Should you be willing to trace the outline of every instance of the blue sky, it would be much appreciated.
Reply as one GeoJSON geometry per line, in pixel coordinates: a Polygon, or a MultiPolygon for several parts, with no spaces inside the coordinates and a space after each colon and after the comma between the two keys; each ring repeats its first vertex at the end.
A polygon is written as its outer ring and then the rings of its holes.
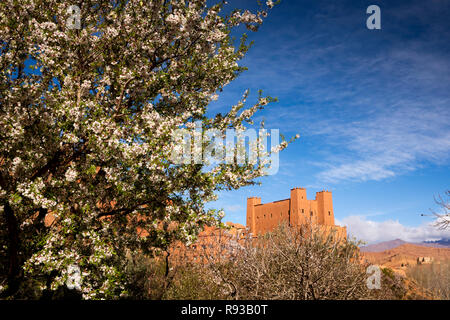
{"type": "MultiPolygon", "coordinates": [[[[248,87],[251,93],[248,105],[255,101],[259,89],[280,100],[257,114],[256,120],[264,119],[268,129],[278,129],[288,138],[298,133],[302,136],[280,154],[280,168],[278,174],[260,179],[263,185],[243,188],[235,191],[220,193],[220,199],[211,206],[225,208],[225,220],[245,224],[246,197],[259,196],[265,202],[288,198],[292,187],[307,187],[308,199],[314,199],[315,192],[325,189],[333,191],[334,210],[337,223],[347,226],[350,234],[369,243],[400,238],[411,242],[450,237],[450,231],[441,231],[428,225],[433,219],[419,215],[433,209],[438,210],[433,198],[449,189],[450,133],[450,2],[445,0],[411,1],[304,1],[284,0],[273,9],[258,32],[247,34],[255,43],[241,64],[250,69],[225,88],[218,101],[210,106],[210,113],[224,112],[237,102],[248,87]],[[374,4],[381,8],[381,30],[366,29],[367,7],[374,4]]],[[[230,0],[228,7],[255,8],[255,0],[230,0]]]]}

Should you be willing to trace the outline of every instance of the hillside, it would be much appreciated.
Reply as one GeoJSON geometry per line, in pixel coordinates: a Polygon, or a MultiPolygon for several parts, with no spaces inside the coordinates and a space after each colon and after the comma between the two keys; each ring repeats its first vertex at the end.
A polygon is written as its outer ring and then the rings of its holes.
{"type": "Polygon", "coordinates": [[[362,252],[363,259],[372,264],[376,264],[391,268],[400,271],[406,269],[406,267],[416,265],[418,264],[418,258],[427,257],[424,259],[430,258],[434,261],[438,262],[439,261],[450,260],[450,248],[443,248],[427,247],[427,246],[404,243],[394,248],[382,251],[383,252],[362,252]]]}
{"type": "Polygon", "coordinates": [[[417,243],[407,242],[400,239],[394,239],[396,240],[387,241],[362,247],[360,248],[361,252],[381,252],[387,250],[393,249],[400,246],[405,244],[409,244],[419,246],[437,248],[450,248],[450,243],[447,239],[438,241],[417,243]]]}

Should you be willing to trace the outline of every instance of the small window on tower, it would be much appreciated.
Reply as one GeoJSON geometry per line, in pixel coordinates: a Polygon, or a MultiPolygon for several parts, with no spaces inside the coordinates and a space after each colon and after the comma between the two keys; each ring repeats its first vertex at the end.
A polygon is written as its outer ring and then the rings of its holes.
{"type": "Polygon", "coordinates": [[[329,216],[331,216],[331,211],[328,211],[329,216]]]}
{"type": "Polygon", "coordinates": [[[272,219],[272,212],[270,215],[272,219]]]}
{"type": "Polygon", "coordinates": [[[302,209],[302,213],[304,213],[304,209],[302,209]]]}
{"type": "Polygon", "coordinates": [[[313,211],[312,212],[311,210],[310,215],[313,216],[313,211]]]}

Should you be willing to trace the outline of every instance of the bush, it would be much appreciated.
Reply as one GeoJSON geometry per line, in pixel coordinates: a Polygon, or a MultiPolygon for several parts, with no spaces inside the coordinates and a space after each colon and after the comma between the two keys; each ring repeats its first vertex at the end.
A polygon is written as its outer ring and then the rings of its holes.
{"type": "Polygon", "coordinates": [[[381,289],[368,290],[367,283],[366,265],[362,264],[359,254],[358,243],[349,240],[337,239],[333,233],[325,233],[312,226],[304,226],[300,230],[281,225],[277,230],[257,239],[244,239],[234,242],[219,236],[212,236],[211,246],[218,250],[206,250],[200,259],[195,262],[185,258],[177,260],[172,256],[172,265],[166,265],[171,259],[137,257],[130,260],[130,265],[127,269],[130,285],[128,289],[129,298],[136,299],[263,299],[304,300],[319,299],[323,300],[360,299],[400,299],[423,298],[408,289],[406,280],[394,273],[391,269],[381,268],[381,289]]]}
{"type": "Polygon", "coordinates": [[[247,242],[228,263],[218,266],[210,263],[209,269],[215,274],[217,279],[223,279],[223,284],[229,287],[229,297],[236,299],[360,299],[369,298],[371,293],[367,288],[365,268],[359,263],[359,251],[356,243],[349,241],[336,239],[333,233],[326,234],[311,226],[305,226],[300,229],[295,229],[284,226],[280,226],[276,231],[256,240],[247,242]]]}
{"type": "Polygon", "coordinates": [[[224,299],[225,297],[220,294],[220,287],[215,284],[211,279],[205,276],[203,266],[190,263],[179,264],[171,266],[167,264],[168,260],[163,257],[150,258],[140,254],[134,257],[130,257],[126,271],[128,285],[126,298],[138,300],[155,300],[166,299],[170,300],[185,299],[191,300],[202,299],[224,299]]]}

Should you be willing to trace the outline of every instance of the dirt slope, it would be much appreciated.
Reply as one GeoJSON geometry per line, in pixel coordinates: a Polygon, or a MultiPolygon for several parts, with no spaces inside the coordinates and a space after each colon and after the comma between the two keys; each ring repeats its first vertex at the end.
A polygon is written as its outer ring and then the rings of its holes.
{"type": "Polygon", "coordinates": [[[391,249],[385,250],[381,252],[361,252],[363,258],[372,264],[376,264],[395,269],[401,269],[418,263],[418,258],[428,257],[435,261],[450,260],[450,248],[440,248],[428,247],[420,245],[415,245],[406,243],[391,249]]]}

